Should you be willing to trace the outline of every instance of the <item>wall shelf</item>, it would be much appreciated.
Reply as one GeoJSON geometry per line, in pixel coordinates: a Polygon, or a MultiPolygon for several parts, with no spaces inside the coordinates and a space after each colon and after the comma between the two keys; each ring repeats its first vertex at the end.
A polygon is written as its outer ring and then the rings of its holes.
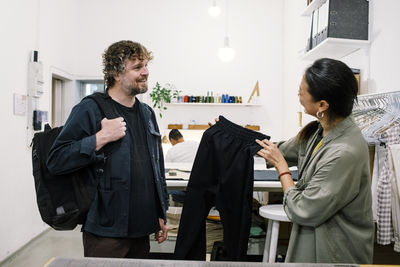
{"type": "MultiPolygon", "coordinates": [[[[337,38],[332,38],[327,38],[315,47],[303,55],[301,59],[308,60],[315,60],[320,58],[327,57],[335,59],[340,59],[360,49],[367,48],[370,44],[369,40],[360,40],[337,38]]],[[[315,0],[311,3],[314,3],[315,0]]]]}
{"type": "Polygon", "coordinates": [[[304,16],[308,16],[312,15],[312,12],[317,9],[324,4],[327,0],[313,0],[306,8],[301,15],[304,16]]]}
{"type": "Polygon", "coordinates": [[[247,106],[262,106],[261,104],[243,103],[242,104],[236,103],[167,103],[164,105],[169,106],[222,106],[220,107],[225,106],[223,107],[230,106],[240,107],[247,106]]]}

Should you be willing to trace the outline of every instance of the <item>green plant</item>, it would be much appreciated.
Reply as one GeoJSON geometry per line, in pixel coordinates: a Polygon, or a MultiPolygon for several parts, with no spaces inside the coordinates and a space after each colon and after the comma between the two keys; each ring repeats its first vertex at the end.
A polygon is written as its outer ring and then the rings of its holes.
{"type": "Polygon", "coordinates": [[[181,91],[176,90],[174,86],[172,84],[168,84],[168,82],[163,88],[157,81],[155,87],[152,88],[152,92],[150,94],[151,99],[152,97],[153,107],[153,108],[157,108],[159,111],[160,118],[162,118],[162,111],[166,110],[167,108],[164,103],[171,103],[172,98],[173,99],[177,99],[179,98],[179,94],[181,91]]]}

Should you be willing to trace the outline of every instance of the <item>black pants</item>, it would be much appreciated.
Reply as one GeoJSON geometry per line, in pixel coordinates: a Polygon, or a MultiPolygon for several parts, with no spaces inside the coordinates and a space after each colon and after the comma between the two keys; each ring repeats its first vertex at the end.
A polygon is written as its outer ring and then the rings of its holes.
{"type": "Polygon", "coordinates": [[[220,214],[224,233],[224,241],[228,260],[244,260],[247,252],[248,239],[251,223],[252,200],[254,168],[254,161],[253,157],[261,148],[254,139],[262,140],[270,137],[265,135],[252,131],[237,125],[220,116],[218,122],[204,133],[196,155],[186,192],[175,249],[175,258],[185,260],[206,260],[206,241],[205,220],[212,206],[216,206],[220,214]]]}
{"type": "Polygon", "coordinates": [[[96,257],[119,258],[148,258],[150,249],[150,245],[149,236],[142,237],[136,238],[115,238],[103,237],[87,232],[82,233],[83,238],[84,256],[87,257],[96,257]]]}

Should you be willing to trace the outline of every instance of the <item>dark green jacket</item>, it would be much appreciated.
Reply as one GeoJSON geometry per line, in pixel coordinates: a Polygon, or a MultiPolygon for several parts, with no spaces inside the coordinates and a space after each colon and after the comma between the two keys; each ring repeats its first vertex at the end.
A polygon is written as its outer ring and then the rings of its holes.
{"type": "Polygon", "coordinates": [[[300,178],[295,187],[291,187],[285,192],[283,202],[285,211],[293,224],[286,261],[289,262],[328,263],[348,263],[371,264],[373,255],[374,229],[370,180],[368,147],[359,129],[351,117],[347,117],[330,131],[322,140],[322,145],[313,155],[313,145],[321,128],[312,135],[310,139],[299,144],[295,138],[277,145],[289,163],[297,163],[300,178]]]}

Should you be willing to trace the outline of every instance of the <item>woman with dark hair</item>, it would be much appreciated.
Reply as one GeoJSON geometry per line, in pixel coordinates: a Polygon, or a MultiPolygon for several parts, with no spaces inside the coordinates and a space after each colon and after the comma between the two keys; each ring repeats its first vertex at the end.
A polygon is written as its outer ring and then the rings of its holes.
{"type": "Polygon", "coordinates": [[[368,147],[359,129],[351,116],[353,104],[357,96],[357,83],[351,69],[344,63],[336,60],[325,58],[316,61],[306,70],[301,82],[298,95],[300,102],[306,113],[318,118],[304,127],[297,136],[285,142],[274,144],[267,140],[255,141],[263,147],[258,153],[272,166],[276,167],[284,193],[283,202],[284,210],[293,224],[286,258],[286,262],[331,263],[354,263],[365,264],[372,263],[374,234],[374,226],[372,214],[368,147]],[[298,166],[299,180],[295,186],[288,166],[298,166]]]}

